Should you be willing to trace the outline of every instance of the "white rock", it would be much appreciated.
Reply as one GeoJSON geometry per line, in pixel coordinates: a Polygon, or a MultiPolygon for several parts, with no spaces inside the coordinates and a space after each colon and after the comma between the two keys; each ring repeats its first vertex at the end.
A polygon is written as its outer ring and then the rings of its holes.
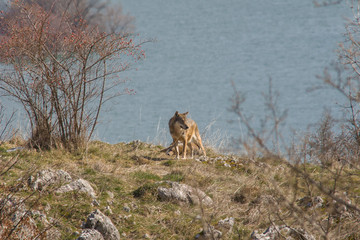
{"type": "Polygon", "coordinates": [[[37,172],[36,176],[31,176],[28,180],[28,185],[34,190],[43,190],[50,185],[59,184],[70,182],[72,179],[70,175],[65,171],[61,170],[57,170],[47,169],[48,170],[44,170],[37,172]]]}
{"type": "Polygon", "coordinates": [[[120,239],[120,235],[118,230],[117,230],[115,226],[110,219],[110,218],[105,215],[99,210],[96,210],[90,214],[87,219],[86,223],[84,224],[84,228],[90,229],[94,229],[101,233],[102,237],[103,236],[104,240],[118,240],[120,239]]]}
{"type": "Polygon", "coordinates": [[[169,182],[171,186],[171,188],[159,187],[158,190],[158,195],[160,200],[165,201],[174,201],[182,203],[199,204],[201,200],[201,202],[206,205],[210,205],[213,203],[212,199],[203,192],[200,190],[184,184],[180,184],[176,182],[169,182]]]}
{"type": "Polygon", "coordinates": [[[96,195],[94,190],[91,186],[89,182],[83,179],[79,179],[70,183],[59,188],[56,192],[57,193],[64,193],[68,192],[73,191],[85,192],[86,193],[93,198],[96,198],[96,195]]]}
{"type": "Polygon", "coordinates": [[[94,229],[84,229],[81,234],[77,240],[104,240],[104,238],[100,232],[94,229]]]}
{"type": "Polygon", "coordinates": [[[311,240],[315,240],[315,238],[310,234],[301,229],[294,228],[283,225],[279,226],[270,226],[265,232],[261,233],[259,233],[256,229],[251,235],[251,239],[254,240],[268,240],[279,239],[280,237],[288,239],[293,239],[294,236],[296,236],[296,239],[311,240]]]}
{"type": "Polygon", "coordinates": [[[231,230],[233,228],[234,224],[234,218],[232,217],[228,217],[230,218],[226,218],[222,220],[221,219],[218,223],[218,226],[224,228],[231,230]]]}

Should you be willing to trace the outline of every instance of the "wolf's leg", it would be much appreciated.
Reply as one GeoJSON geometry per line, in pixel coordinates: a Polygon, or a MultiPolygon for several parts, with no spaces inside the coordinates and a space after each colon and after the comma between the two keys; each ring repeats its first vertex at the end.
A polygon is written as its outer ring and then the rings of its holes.
{"type": "Polygon", "coordinates": [[[193,147],[192,146],[192,142],[190,142],[188,143],[191,153],[191,159],[193,159],[194,153],[193,147]]]}
{"type": "Polygon", "coordinates": [[[179,153],[179,149],[178,142],[175,142],[174,146],[175,145],[176,158],[179,159],[180,158],[179,153]]]}
{"type": "Polygon", "coordinates": [[[201,148],[204,155],[206,158],[206,152],[204,147],[202,143],[202,141],[198,130],[197,128],[195,133],[196,135],[196,139],[197,145],[201,148]]]}
{"type": "Polygon", "coordinates": [[[188,142],[186,138],[185,137],[183,144],[183,159],[186,159],[186,155],[187,147],[188,142]]]}

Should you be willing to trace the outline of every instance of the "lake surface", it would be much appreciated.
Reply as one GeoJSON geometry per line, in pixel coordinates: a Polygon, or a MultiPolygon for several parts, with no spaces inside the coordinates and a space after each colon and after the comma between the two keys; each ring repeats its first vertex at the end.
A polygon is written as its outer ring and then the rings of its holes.
{"type": "Polygon", "coordinates": [[[168,121],[176,111],[183,112],[189,111],[191,117],[196,121],[208,144],[219,144],[221,140],[239,137],[242,131],[235,114],[230,111],[231,103],[230,99],[234,92],[231,81],[235,83],[238,90],[246,94],[247,101],[244,106],[246,113],[254,116],[254,122],[264,115],[264,104],[262,93],[268,91],[268,81],[271,76],[274,90],[279,92],[279,108],[288,110],[286,128],[301,132],[319,120],[325,106],[336,113],[338,109],[336,103],[342,100],[334,91],[325,89],[313,92],[306,90],[321,83],[316,77],[336,58],[336,50],[339,42],[343,40],[345,17],[351,17],[350,8],[345,4],[319,8],[314,7],[312,1],[267,0],[199,0],[195,1],[141,0],[122,0],[124,11],[135,17],[136,32],[144,39],[156,38],[155,42],[144,45],[147,55],[146,60],[134,67],[139,68],[124,73],[123,77],[132,79],[123,86],[134,88],[137,94],[130,96],[123,96],[109,106],[98,129],[96,138],[113,143],[138,139],[151,142],[165,144],[169,143],[171,138],[168,132],[168,121]]]}
{"type": "Polygon", "coordinates": [[[279,108],[288,110],[286,128],[302,132],[320,119],[324,107],[329,108],[334,112],[339,111],[336,103],[342,100],[334,91],[325,89],[313,92],[306,90],[321,83],[316,77],[336,58],[336,50],[339,42],[343,40],[345,18],[351,16],[350,8],[345,4],[319,8],[314,7],[312,1],[267,0],[199,0],[195,1],[141,0],[122,0],[123,10],[135,17],[136,32],[144,39],[157,39],[143,46],[147,53],[147,59],[133,68],[122,76],[131,80],[123,86],[135,89],[136,94],[131,96],[122,96],[107,109],[98,128],[96,138],[113,143],[138,139],[145,141],[164,144],[169,143],[171,138],[168,132],[168,121],[176,111],[183,112],[189,111],[191,116],[198,124],[200,130],[208,144],[217,144],[224,139],[240,137],[242,129],[237,121],[238,117],[229,110],[231,103],[230,99],[234,92],[231,82],[234,82],[238,90],[246,94],[247,101],[244,106],[246,113],[253,116],[254,122],[264,115],[264,100],[261,93],[268,91],[268,81],[271,76],[273,89],[279,92],[279,108]]]}
{"type": "Polygon", "coordinates": [[[141,39],[157,39],[143,46],[146,51],[147,58],[122,75],[123,79],[131,79],[122,87],[135,89],[136,95],[123,96],[108,104],[96,131],[95,138],[112,143],[126,142],[138,139],[158,144],[168,144],[171,140],[168,128],[168,121],[176,111],[183,112],[189,111],[191,116],[197,123],[206,144],[217,146],[241,135],[242,129],[238,122],[238,117],[229,110],[233,93],[232,80],[238,90],[246,94],[247,100],[243,108],[248,115],[253,115],[255,124],[265,114],[262,93],[267,91],[269,78],[271,77],[274,90],[279,92],[279,108],[288,110],[286,136],[291,129],[301,132],[306,130],[308,126],[318,121],[325,107],[330,108],[336,113],[338,109],[336,103],[342,100],[334,91],[324,89],[320,91],[310,92],[306,90],[321,83],[315,76],[322,73],[324,68],[337,58],[335,52],[339,42],[343,40],[345,17],[351,17],[350,8],[345,4],[319,8],[314,7],[312,0],[185,0],[181,1],[167,0],[122,0],[124,11],[135,17],[136,32],[140,34],[141,39]]]}

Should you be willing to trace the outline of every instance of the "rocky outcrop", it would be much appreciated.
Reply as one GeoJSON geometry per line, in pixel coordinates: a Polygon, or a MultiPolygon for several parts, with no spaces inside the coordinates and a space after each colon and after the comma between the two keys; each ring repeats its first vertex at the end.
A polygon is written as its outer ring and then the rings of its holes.
{"type": "Polygon", "coordinates": [[[72,179],[70,175],[65,171],[61,170],[56,170],[46,169],[48,170],[44,170],[37,172],[35,176],[31,176],[28,180],[28,185],[34,190],[44,190],[51,185],[58,184],[62,184],[70,182],[72,179]]]}
{"type": "Polygon", "coordinates": [[[212,199],[203,192],[200,190],[184,184],[180,184],[176,182],[169,182],[169,183],[171,187],[169,188],[163,187],[159,187],[158,190],[158,196],[160,200],[165,201],[172,201],[180,203],[197,204],[201,202],[206,205],[210,205],[213,203],[212,199]]]}
{"type": "Polygon", "coordinates": [[[78,239],[78,240],[87,239],[91,240],[96,239],[102,239],[102,238],[98,238],[98,234],[95,232],[90,230],[95,230],[101,234],[103,238],[105,240],[116,240],[120,239],[120,235],[118,230],[117,230],[115,226],[110,219],[99,210],[96,210],[90,214],[87,219],[83,226],[84,229],[81,235],[78,239]],[[88,236],[94,236],[94,238],[84,238],[88,236]]]}
{"type": "Polygon", "coordinates": [[[94,190],[91,186],[89,182],[83,179],[79,179],[70,183],[59,188],[56,192],[57,193],[64,193],[74,191],[82,192],[86,193],[93,198],[96,198],[96,195],[94,190]]]}
{"type": "Polygon", "coordinates": [[[310,234],[305,231],[306,230],[294,228],[283,225],[281,226],[270,226],[266,231],[262,233],[258,233],[256,229],[251,235],[251,239],[256,240],[268,240],[284,238],[285,239],[294,239],[311,240],[315,240],[315,238],[310,234]]]}
{"type": "Polygon", "coordinates": [[[66,171],[60,170],[54,170],[48,169],[37,172],[35,176],[31,176],[28,180],[28,185],[34,190],[43,190],[52,185],[60,185],[61,187],[54,192],[59,193],[64,193],[72,191],[84,192],[93,198],[96,198],[96,194],[94,190],[91,186],[89,182],[83,179],[79,179],[72,181],[72,177],[66,171]]]}

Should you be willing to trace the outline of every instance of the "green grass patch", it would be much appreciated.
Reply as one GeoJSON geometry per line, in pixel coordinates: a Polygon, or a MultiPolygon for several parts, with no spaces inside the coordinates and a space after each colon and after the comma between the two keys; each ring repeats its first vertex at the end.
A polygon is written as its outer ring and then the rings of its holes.
{"type": "Polygon", "coordinates": [[[161,179],[162,178],[157,175],[147,172],[142,171],[138,171],[133,173],[133,176],[137,181],[141,182],[146,181],[160,181],[161,179]]]}
{"type": "Polygon", "coordinates": [[[86,168],[83,170],[83,174],[89,176],[96,176],[97,172],[92,168],[86,168]]]}
{"type": "Polygon", "coordinates": [[[184,180],[185,176],[184,175],[181,171],[175,171],[171,172],[171,173],[164,176],[163,179],[164,180],[172,181],[176,182],[180,182],[184,180]]]}

